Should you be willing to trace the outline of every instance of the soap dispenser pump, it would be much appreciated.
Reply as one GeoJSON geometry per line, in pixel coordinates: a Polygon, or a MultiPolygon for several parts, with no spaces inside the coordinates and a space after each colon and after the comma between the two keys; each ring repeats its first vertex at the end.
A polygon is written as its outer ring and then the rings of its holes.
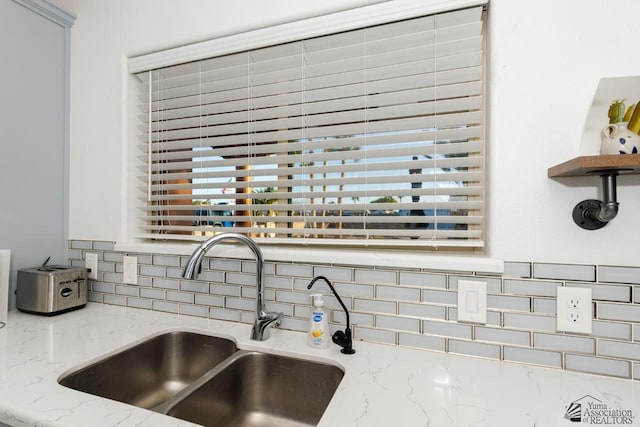
{"type": "Polygon", "coordinates": [[[329,329],[328,325],[327,314],[323,308],[324,302],[322,298],[323,294],[311,294],[312,304],[313,305],[310,320],[310,325],[308,337],[308,345],[313,348],[323,349],[329,347],[329,329]]]}

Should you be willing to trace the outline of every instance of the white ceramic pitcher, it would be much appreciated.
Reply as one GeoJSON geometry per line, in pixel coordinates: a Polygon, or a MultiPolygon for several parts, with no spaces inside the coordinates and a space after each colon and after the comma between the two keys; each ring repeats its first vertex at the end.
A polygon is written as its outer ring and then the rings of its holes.
{"type": "Polygon", "coordinates": [[[604,127],[601,134],[602,142],[601,141],[600,155],[634,154],[640,152],[640,135],[634,133],[627,128],[628,122],[621,122],[614,124],[610,124],[604,127]]]}

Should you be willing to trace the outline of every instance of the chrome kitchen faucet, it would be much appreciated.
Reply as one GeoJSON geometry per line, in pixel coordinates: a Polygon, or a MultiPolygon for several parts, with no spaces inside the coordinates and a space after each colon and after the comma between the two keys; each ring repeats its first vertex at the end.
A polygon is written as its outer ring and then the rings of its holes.
{"type": "Polygon", "coordinates": [[[279,325],[283,315],[282,313],[270,312],[266,312],[263,300],[263,270],[264,262],[262,252],[255,242],[247,236],[235,233],[224,233],[212,237],[202,243],[192,254],[188,261],[183,273],[182,278],[194,280],[201,270],[201,264],[204,257],[210,248],[222,241],[233,240],[244,244],[252,251],[256,259],[256,288],[257,292],[256,303],[256,318],[252,329],[251,336],[251,340],[264,341],[269,338],[268,327],[274,324],[279,325]]]}

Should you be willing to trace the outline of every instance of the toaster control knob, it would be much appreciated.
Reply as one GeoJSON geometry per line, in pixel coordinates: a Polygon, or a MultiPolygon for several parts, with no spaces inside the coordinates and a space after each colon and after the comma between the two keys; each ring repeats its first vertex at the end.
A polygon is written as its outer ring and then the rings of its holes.
{"type": "Polygon", "coordinates": [[[73,290],[71,288],[67,287],[60,289],[60,295],[65,298],[70,296],[73,294],[73,290]]]}

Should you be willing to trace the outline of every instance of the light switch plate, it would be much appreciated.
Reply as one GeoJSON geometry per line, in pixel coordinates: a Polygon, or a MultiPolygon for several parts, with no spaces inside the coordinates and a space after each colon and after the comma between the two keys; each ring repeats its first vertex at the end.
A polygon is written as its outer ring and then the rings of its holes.
{"type": "Polygon", "coordinates": [[[137,280],[138,276],[137,271],[137,257],[131,256],[123,256],[123,282],[127,284],[137,284],[137,280]]]}
{"type": "Polygon", "coordinates": [[[592,291],[590,288],[566,287],[557,287],[557,330],[561,331],[586,334],[592,334],[592,291]]]}
{"type": "Polygon", "coordinates": [[[480,324],[486,324],[487,320],[487,283],[480,281],[474,281],[458,280],[458,299],[457,318],[458,322],[468,322],[480,324]]]}
{"type": "Polygon", "coordinates": [[[91,270],[88,273],[88,278],[91,279],[97,280],[98,264],[98,255],[95,253],[85,253],[85,267],[91,270]]]}

